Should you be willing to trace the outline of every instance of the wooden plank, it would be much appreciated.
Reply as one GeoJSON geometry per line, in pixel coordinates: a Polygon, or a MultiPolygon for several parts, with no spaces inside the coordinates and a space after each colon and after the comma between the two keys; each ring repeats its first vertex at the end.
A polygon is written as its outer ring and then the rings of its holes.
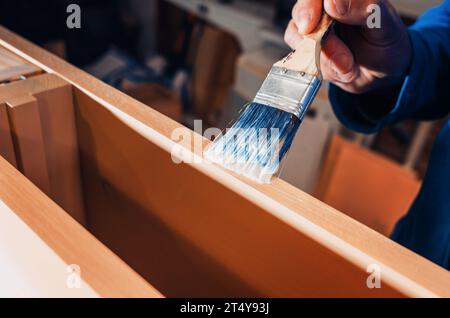
{"type": "Polygon", "coordinates": [[[50,179],[51,198],[62,207],[81,224],[85,224],[85,214],[83,201],[78,152],[78,145],[73,104],[72,90],[70,85],[66,83],[65,85],[34,94],[39,103],[40,113],[43,126],[43,136],[45,144],[45,149],[50,179]]]}
{"type": "MultiPolygon", "coordinates": [[[[187,207],[178,206],[185,201],[179,194],[182,189],[170,183],[174,180],[167,175],[167,168],[176,168],[167,161],[167,154],[115,118],[112,114],[81,92],[75,91],[75,100],[77,105],[80,149],[85,197],[89,228],[96,236],[166,296],[173,297],[252,295],[257,294],[240,279],[227,271],[221,264],[179,233],[178,225],[164,219],[164,215],[176,217],[179,213],[174,208],[179,207],[181,212],[192,209],[192,203],[186,203],[187,207]],[[172,195],[172,201],[177,202],[175,207],[165,200],[172,195]],[[98,160],[104,156],[110,157],[106,160],[98,160]]],[[[187,228],[198,219],[198,215],[192,215],[191,221],[186,224],[187,228]]],[[[186,179],[183,185],[191,187],[190,175],[185,175],[186,179]]],[[[200,213],[204,211],[203,207],[197,206],[200,213]]]]}
{"type": "Polygon", "coordinates": [[[50,183],[45,152],[44,142],[38,104],[36,99],[30,95],[19,95],[7,100],[8,111],[8,115],[10,119],[12,135],[14,142],[17,146],[17,157],[19,169],[34,183],[44,192],[49,195],[50,193],[50,183]]]}
{"type": "MultiPolygon", "coordinates": [[[[72,88],[68,83],[52,74],[45,74],[0,87],[0,95],[3,101],[10,102],[16,100],[18,96],[27,96],[33,99],[37,113],[25,123],[27,129],[41,130],[40,135],[36,132],[34,136],[42,136],[39,150],[19,147],[20,161],[26,165],[20,170],[31,179],[37,173],[44,174],[47,170],[48,180],[42,189],[57,203],[62,207],[79,222],[84,224],[85,219],[79,167],[78,150],[73,104],[72,88]],[[37,166],[34,170],[27,169],[30,161],[37,166]]],[[[21,143],[23,133],[17,132],[17,143],[21,143]]],[[[43,184],[38,184],[40,188],[43,184]]]]}
{"type": "Polygon", "coordinates": [[[11,164],[16,167],[17,167],[16,157],[12,138],[11,133],[11,129],[10,127],[6,105],[5,103],[0,103],[0,156],[2,156],[11,164]]]}
{"type": "Polygon", "coordinates": [[[29,76],[38,73],[40,69],[23,59],[13,54],[9,51],[4,48],[5,47],[0,47],[0,82],[7,82],[17,80],[21,76],[29,76]]]}
{"type": "Polygon", "coordinates": [[[82,278],[96,293],[103,297],[161,297],[161,294],[108,249],[56,204],[50,200],[35,186],[5,160],[0,157],[0,199],[23,221],[67,264],[76,264],[80,266],[82,278]]]}
{"type": "MultiPolygon", "coordinates": [[[[135,205],[126,204],[123,209],[138,206],[143,211],[155,211],[145,216],[154,218],[173,231],[213,263],[218,263],[240,283],[263,294],[304,295],[367,295],[372,291],[370,295],[449,296],[450,275],[447,271],[406,249],[317,200],[279,180],[270,185],[258,185],[233,175],[217,167],[205,164],[188,164],[172,167],[170,152],[175,143],[170,138],[174,128],[182,129],[179,124],[123,94],[6,30],[0,29],[0,44],[48,71],[53,72],[72,84],[83,94],[98,105],[92,108],[83,107],[83,111],[101,112],[101,116],[88,116],[87,126],[96,134],[79,145],[90,150],[89,141],[101,140],[102,154],[110,153],[118,158],[102,157],[93,152],[93,169],[100,168],[105,181],[104,198],[111,198],[113,193],[122,193],[126,196],[118,199],[135,205]],[[385,289],[378,291],[364,289],[367,264],[381,264],[385,289]],[[115,130],[126,131],[129,138],[110,140],[109,134],[115,130]],[[144,189],[131,193],[126,189],[132,179],[144,189]],[[90,126],[90,122],[101,123],[105,120],[106,129],[90,126]],[[155,185],[152,178],[165,183],[155,185]],[[111,147],[124,148],[113,151],[111,147]],[[267,272],[273,274],[266,280],[267,272]]],[[[195,134],[184,128],[191,138],[182,145],[190,145],[195,134]]],[[[178,250],[184,251],[182,243],[178,250]]],[[[232,291],[237,286],[231,284],[232,291]]]]}
{"type": "Polygon", "coordinates": [[[414,200],[420,188],[420,183],[414,174],[396,163],[357,145],[338,136],[334,136],[331,142],[328,155],[325,162],[324,173],[319,180],[318,187],[321,191],[316,196],[321,200],[342,211],[353,218],[387,236],[391,234],[397,221],[406,213],[414,200]]]}
{"type": "Polygon", "coordinates": [[[80,271],[78,277],[73,276],[69,266],[48,246],[7,206],[0,199],[0,263],[2,264],[0,272],[0,297],[10,298],[23,297],[54,297],[58,298],[65,297],[98,297],[98,295],[83,279],[83,271],[80,271]]]}
{"type": "MultiPolygon", "coordinates": [[[[168,152],[151,142],[116,115],[76,89],[75,99],[79,113],[78,126],[86,204],[90,230],[167,296],[283,296],[287,297],[314,296],[347,296],[388,297],[428,293],[413,284],[404,290],[394,281],[389,281],[390,269],[361,251],[353,250],[358,256],[346,254],[352,249],[335,236],[331,237],[315,224],[271,201],[276,207],[260,206],[266,198],[254,190],[259,186],[240,183],[239,192],[222,183],[227,173],[223,172],[222,178],[209,176],[190,165],[177,165],[173,163],[168,152]],[[373,262],[383,267],[383,286],[379,291],[366,288],[366,267],[373,262]],[[251,190],[253,197],[246,192],[251,190]]],[[[289,195],[300,191],[282,186],[281,181],[274,188],[264,187],[270,196],[274,196],[274,191],[281,191],[277,201],[293,201],[299,213],[316,202],[314,212],[325,222],[329,221],[324,205],[303,194],[300,200],[289,195]]],[[[365,235],[376,239],[378,246],[403,252],[400,247],[361,225],[328,208],[343,222],[343,226],[355,227],[357,231],[351,233],[367,245],[365,235]]],[[[445,271],[425,261],[435,271],[447,275],[445,271]]],[[[409,252],[413,259],[418,257],[409,252]]]]}

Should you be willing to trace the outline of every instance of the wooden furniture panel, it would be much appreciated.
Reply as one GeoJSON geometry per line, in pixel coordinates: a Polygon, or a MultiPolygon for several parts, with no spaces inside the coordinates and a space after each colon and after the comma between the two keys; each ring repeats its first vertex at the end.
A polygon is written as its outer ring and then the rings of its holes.
{"type": "Polygon", "coordinates": [[[13,54],[9,51],[3,47],[0,47],[0,82],[7,82],[16,80],[23,76],[27,77],[40,72],[40,69],[32,64],[21,58],[13,54]]]}
{"type": "Polygon", "coordinates": [[[14,139],[17,146],[16,153],[20,170],[43,191],[81,223],[84,223],[84,211],[79,166],[78,151],[71,85],[55,76],[48,73],[0,87],[0,102],[5,102],[9,106],[8,111],[14,139]]]}
{"type": "MultiPolygon", "coordinates": [[[[196,141],[206,145],[207,141],[168,118],[121,93],[0,27],[0,44],[73,85],[74,98],[84,195],[89,230],[166,295],[171,296],[360,296],[449,296],[450,277],[447,271],[395,243],[371,229],[280,180],[276,180],[270,185],[256,184],[207,163],[174,164],[171,153],[176,142],[170,138],[175,129],[185,133],[185,139],[179,142],[186,154],[195,158],[201,154],[201,147],[192,151],[183,147],[190,146],[196,141]],[[379,264],[382,274],[382,289],[367,289],[367,267],[372,264],[379,264]]],[[[46,237],[48,244],[61,247],[52,237],[46,237]]],[[[23,219],[31,217],[24,212],[23,219]]],[[[86,253],[92,253],[85,245],[86,253]]]]}
{"type": "MultiPolygon", "coordinates": [[[[77,264],[81,270],[81,277],[93,290],[98,295],[104,297],[161,297],[160,293],[115,255],[56,204],[52,201],[32,183],[19,172],[4,159],[0,157],[0,199],[48,246],[68,265],[77,264]]],[[[46,257],[41,253],[39,257],[46,257]]],[[[60,283],[66,284],[65,280],[60,283]]],[[[46,260],[52,262],[51,258],[46,260]]],[[[40,242],[33,242],[34,245],[40,242]]]]}
{"type": "Polygon", "coordinates": [[[338,136],[334,136],[330,145],[329,150],[318,185],[316,193],[317,198],[383,234],[389,236],[398,220],[407,212],[420,188],[420,182],[412,172],[387,159],[338,136]]]}
{"type": "Polygon", "coordinates": [[[170,154],[152,143],[124,123],[99,104],[77,90],[75,98],[79,113],[78,126],[84,185],[89,226],[94,234],[167,296],[177,297],[198,296],[271,296],[275,297],[324,296],[401,296],[399,292],[387,285],[380,290],[370,290],[365,286],[366,274],[364,268],[359,268],[338,254],[272,215],[252,202],[188,165],[177,165],[170,159],[170,154]],[[327,270],[328,264],[333,264],[332,270],[327,270]]]}
{"type": "Polygon", "coordinates": [[[47,245],[36,234],[30,227],[26,224],[0,199],[0,262],[1,266],[0,273],[0,297],[5,298],[27,297],[38,298],[54,297],[58,298],[65,297],[96,297],[100,296],[83,279],[83,272],[82,268],[76,268],[74,264],[67,264],[47,245]],[[78,269],[79,276],[70,269],[78,269]]]}
{"type": "Polygon", "coordinates": [[[44,192],[49,195],[50,193],[50,184],[43,139],[42,128],[37,100],[32,95],[22,94],[3,101],[7,102],[8,110],[8,115],[10,119],[13,139],[17,147],[18,165],[20,170],[34,183],[44,192]]]}

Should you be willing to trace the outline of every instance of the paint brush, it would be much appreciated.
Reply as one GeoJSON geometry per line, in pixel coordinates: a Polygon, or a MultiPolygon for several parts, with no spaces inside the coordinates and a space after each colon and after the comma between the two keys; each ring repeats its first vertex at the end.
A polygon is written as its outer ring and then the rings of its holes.
{"type": "Polygon", "coordinates": [[[320,57],[321,45],[333,22],[328,15],[324,13],[318,26],[311,34],[305,36],[294,51],[282,60],[274,64],[253,101],[245,106],[240,112],[237,120],[219,136],[206,148],[204,155],[207,159],[224,167],[261,183],[270,183],[273,177],[279,173],[281,164],[289,150],[299,127],[305,115],[316,95],[322,83],[322,78],[320,70],[320,57]]]}

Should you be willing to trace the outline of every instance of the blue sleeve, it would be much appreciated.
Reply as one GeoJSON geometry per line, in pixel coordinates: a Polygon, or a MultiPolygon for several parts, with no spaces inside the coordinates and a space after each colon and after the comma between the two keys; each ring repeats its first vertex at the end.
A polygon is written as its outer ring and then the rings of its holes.
{"type": "Polygon", "coordinates": [[[423,15],[417,21],[408,31],[412,43],[413,53],[411,65],[402,85],[391,92],[387,92],[383,96],[374,94],[363,94],[359,95],[348,93],[330,83],[330,100],[336,115],[343,124],[350,128],[363,133],[373,133],[390,124],[406,119],[426,120],[439,118],[450,112],[450,0],[446,0],[439,6],[429,10],[423,15]]]}

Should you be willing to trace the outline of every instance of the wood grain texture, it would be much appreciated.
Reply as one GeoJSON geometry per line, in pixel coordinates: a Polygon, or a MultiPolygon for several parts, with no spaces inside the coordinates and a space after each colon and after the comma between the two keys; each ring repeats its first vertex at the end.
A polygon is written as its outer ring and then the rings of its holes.
{"type": "MultiPolygon", "coordinates": [[[[297,189],[279,180],[270,185],[258,185],[232,175],[217,167],[206,165],[182,165],[174,168],[170,159],[170,137],[173,130],[181,127],[177,123],[121,93],[4,29],[0,29],[0,43],[47,71],[56,73],[98,104],[96,108],[83,110],[106,113],[100,116],[86,116],[86,126],[92,128],[95,134],[86,140],[99,140],[100,154],[110,153],[116,156],[110,160],[100,160],[99,154],[91,153],[93,166],[100,168],[105,181],[104,197],[109,198],[115,193],[125,193],[136,205],[144,207],[146,218],[152,217],[162,222],[186,242],[226,268],[229,276],[238,278],[239,285],[231,284],[232,290],[243,286],[242,281],[253,290],[270,295],[324,295],[343,296],[347,295],[416,296],[449,296],[450,277],[448,272],[297,189]],[[366,266],[373,261],[383,267],[383,290],[376,291],[365,289],[366,266]],[[111,130],[99,129],[88,124],[103,119],[106,125],[127,133],[131,137],[117,142],[123,148],[112,152],[113,142],[109,142],[111,130]],[[134,193],[126,192],[131,178],[144,189],[134,193]],[[147,169],[157,163],[157,169],[133,171],[144,164],[147,169]],[[126,167],[127,173],[118,173],[116,167],[126,167]],[[155,185],[151,180],[163,180],[164,183],[155,185]],[[108,192],[109,184],[114,187],[108,192]]],[[[192,137],[194,133],[184,128],[192,137]]]]}
{"type": "Polygon", "coordinates": [[[78,264],[82,271],[82,277],[100,296],[107,297],[161,297],[160,293],[133,271],[128,266],[73,219],[63,210],[51,200],[4,159],[0,157],[0,199],[15,213],[68,264],[78,264]]]}
{"type": "Polygon", "coordinates": [[[42,190],[79,222],[84,224],[85,218],[81,186],[77,139],[73,106],[72,88],[70,84],[52,74],[43,74],[21,81],[16,82],[0,87],[0,101],[8,102],[13,131],[17,145],[17,155],[20,161],[20,170],[42,190]]]}

